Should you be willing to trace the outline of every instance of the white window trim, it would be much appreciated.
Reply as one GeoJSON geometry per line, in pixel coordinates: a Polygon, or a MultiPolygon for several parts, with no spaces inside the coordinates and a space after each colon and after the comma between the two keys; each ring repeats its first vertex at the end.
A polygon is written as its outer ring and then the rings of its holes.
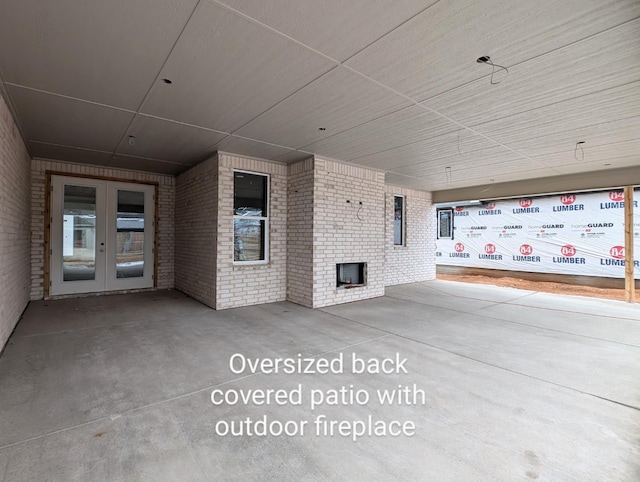
{"type": "Polygon", "coordinates": [[[436,239],[449,239],[454,240],[454,213],[453,209],[450,209],[438,209],[437,214],[436,239]],[[448,212],[450,220],[450,226],[449,230],[450,232],[450,236],[440,236],[440,212],[448,212]]]}
{"type": "Polygon", "coordinates": [[[406,196],[398,194],[394,194],[393,199],[394,228],[394,244],[393,242],[395,248],[403,248],[407,246],[406,231],[406,196]],[[401,232],[401,240],[402,240],[401,244],[395,244],[395,197],[402,198],[402,209],[401,232]]]}
{"type": "MultiPolygon", "coordinates": [[[[235,260],[235,249],[232,249],[232,259],[234,267],[235,266],[267,265],[270,261],[270,238],[269,234],[270,230],[270,224],[269,219],[271,215],[270,196],[270,174],[258,172],[234,169],[233,174],[235,180],[235,173],[242,173],[262,176],[267,178],[266,195],[266,205],[267,215],[266,217],[258,216],[239,216],[235,215],[235,207],[232,208],[233,212],[232,221],[232,232],[234,232],[235,226],[235,219],[248,219],[263,220],[265,225],[264,240],[264,260],[248,260],[250,261],[235,260]]],[[[235,182],[234,183],[233,197],[235,201],[235,182]]]]}

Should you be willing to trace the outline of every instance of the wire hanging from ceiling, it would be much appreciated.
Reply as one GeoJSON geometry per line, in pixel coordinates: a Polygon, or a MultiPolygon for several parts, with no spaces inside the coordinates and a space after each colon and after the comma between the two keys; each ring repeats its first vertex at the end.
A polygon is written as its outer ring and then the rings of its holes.
{"type": "Polygon", "coordinates": [[[583,144],[585,144],[585,141],[579,141],[578,143],[577,141],[574,151],[574,158],[578,161],[580,162],[584,160],[584,155],[585,155],[583,147],[583,144]]]}
{"type": "Polygon", "coordinates": [[[500,84],[502,82],[507,78],[509,74],[509,69],[501,65],[494,63],[489,56],[482,56],[477,59],[478,64],[479,63],[487,64],[492,66],[492,71],[490,81],[491,84],[494,85],[500,84]],[[501,69],[505,73],[504,77],[499,80],[495,80],[496,68],[501,69]]]}

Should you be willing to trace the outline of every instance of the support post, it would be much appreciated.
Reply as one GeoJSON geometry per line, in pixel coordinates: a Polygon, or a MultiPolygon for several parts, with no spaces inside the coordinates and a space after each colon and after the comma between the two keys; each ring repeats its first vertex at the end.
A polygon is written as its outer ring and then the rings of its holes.
{"type": "Polygon", "coordinates": [[[628,303],[635,303],[635,290],[634,267],[634,224],[633,207],[634,209],[633,198],[634,190],[633,186],[624,187],[624,216],[625,238],[625,298],[628,303]]]}

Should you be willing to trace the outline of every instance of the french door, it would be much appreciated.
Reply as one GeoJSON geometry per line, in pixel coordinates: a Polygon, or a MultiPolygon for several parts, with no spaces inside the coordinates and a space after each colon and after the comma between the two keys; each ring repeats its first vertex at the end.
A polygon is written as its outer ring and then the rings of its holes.
{"type": "Polygon", "coordinates": [[[50,240],[50,295],[70,294],[154,287],[154,203],[155,186],[111,181],[60,176],[52,176],[50,240]]]}

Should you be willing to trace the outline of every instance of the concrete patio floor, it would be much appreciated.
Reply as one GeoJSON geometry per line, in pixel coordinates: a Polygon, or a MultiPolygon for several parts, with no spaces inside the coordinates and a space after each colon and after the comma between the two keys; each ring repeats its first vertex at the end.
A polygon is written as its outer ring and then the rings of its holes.
{"type": "Polygon", "coordinates": [[[0,359],[0,481],[77,480],[116,481],[307,480],[380,480],[489,481],[546,480],[551,481],[640,480],[640,307],[618,302],[441,281],[389,287],[385,297],[313,311],[287,302],[215,312],[175,290],[30,303],[0,359]],[[250,359],[313,357],[333,360],[344,354],[342,374],[232,373],[228,362],[235,353],[250,359]],[[407,421],[415,423],[415,435],[360,436],[315,434],[314,422],[320,414],[328,421],[407,421]],[[215,432],[220,423],[265,417],[270,421],[308,421],[305,436],[224,436],[215,432]],[[212,404],[213,389],[246,393],[252,388],[302,391],[301,405],[212,404]],[[406,358],[406,374],[352,374],[351,354],[363,360],[406,358]],[[425,390],[425,404],[379,404],[376,391],[400,387],[425,390]],[[345,402],[309,407],[311,394],[327,395],[338,388],[369,393],[369,403],[345,402]]]}

